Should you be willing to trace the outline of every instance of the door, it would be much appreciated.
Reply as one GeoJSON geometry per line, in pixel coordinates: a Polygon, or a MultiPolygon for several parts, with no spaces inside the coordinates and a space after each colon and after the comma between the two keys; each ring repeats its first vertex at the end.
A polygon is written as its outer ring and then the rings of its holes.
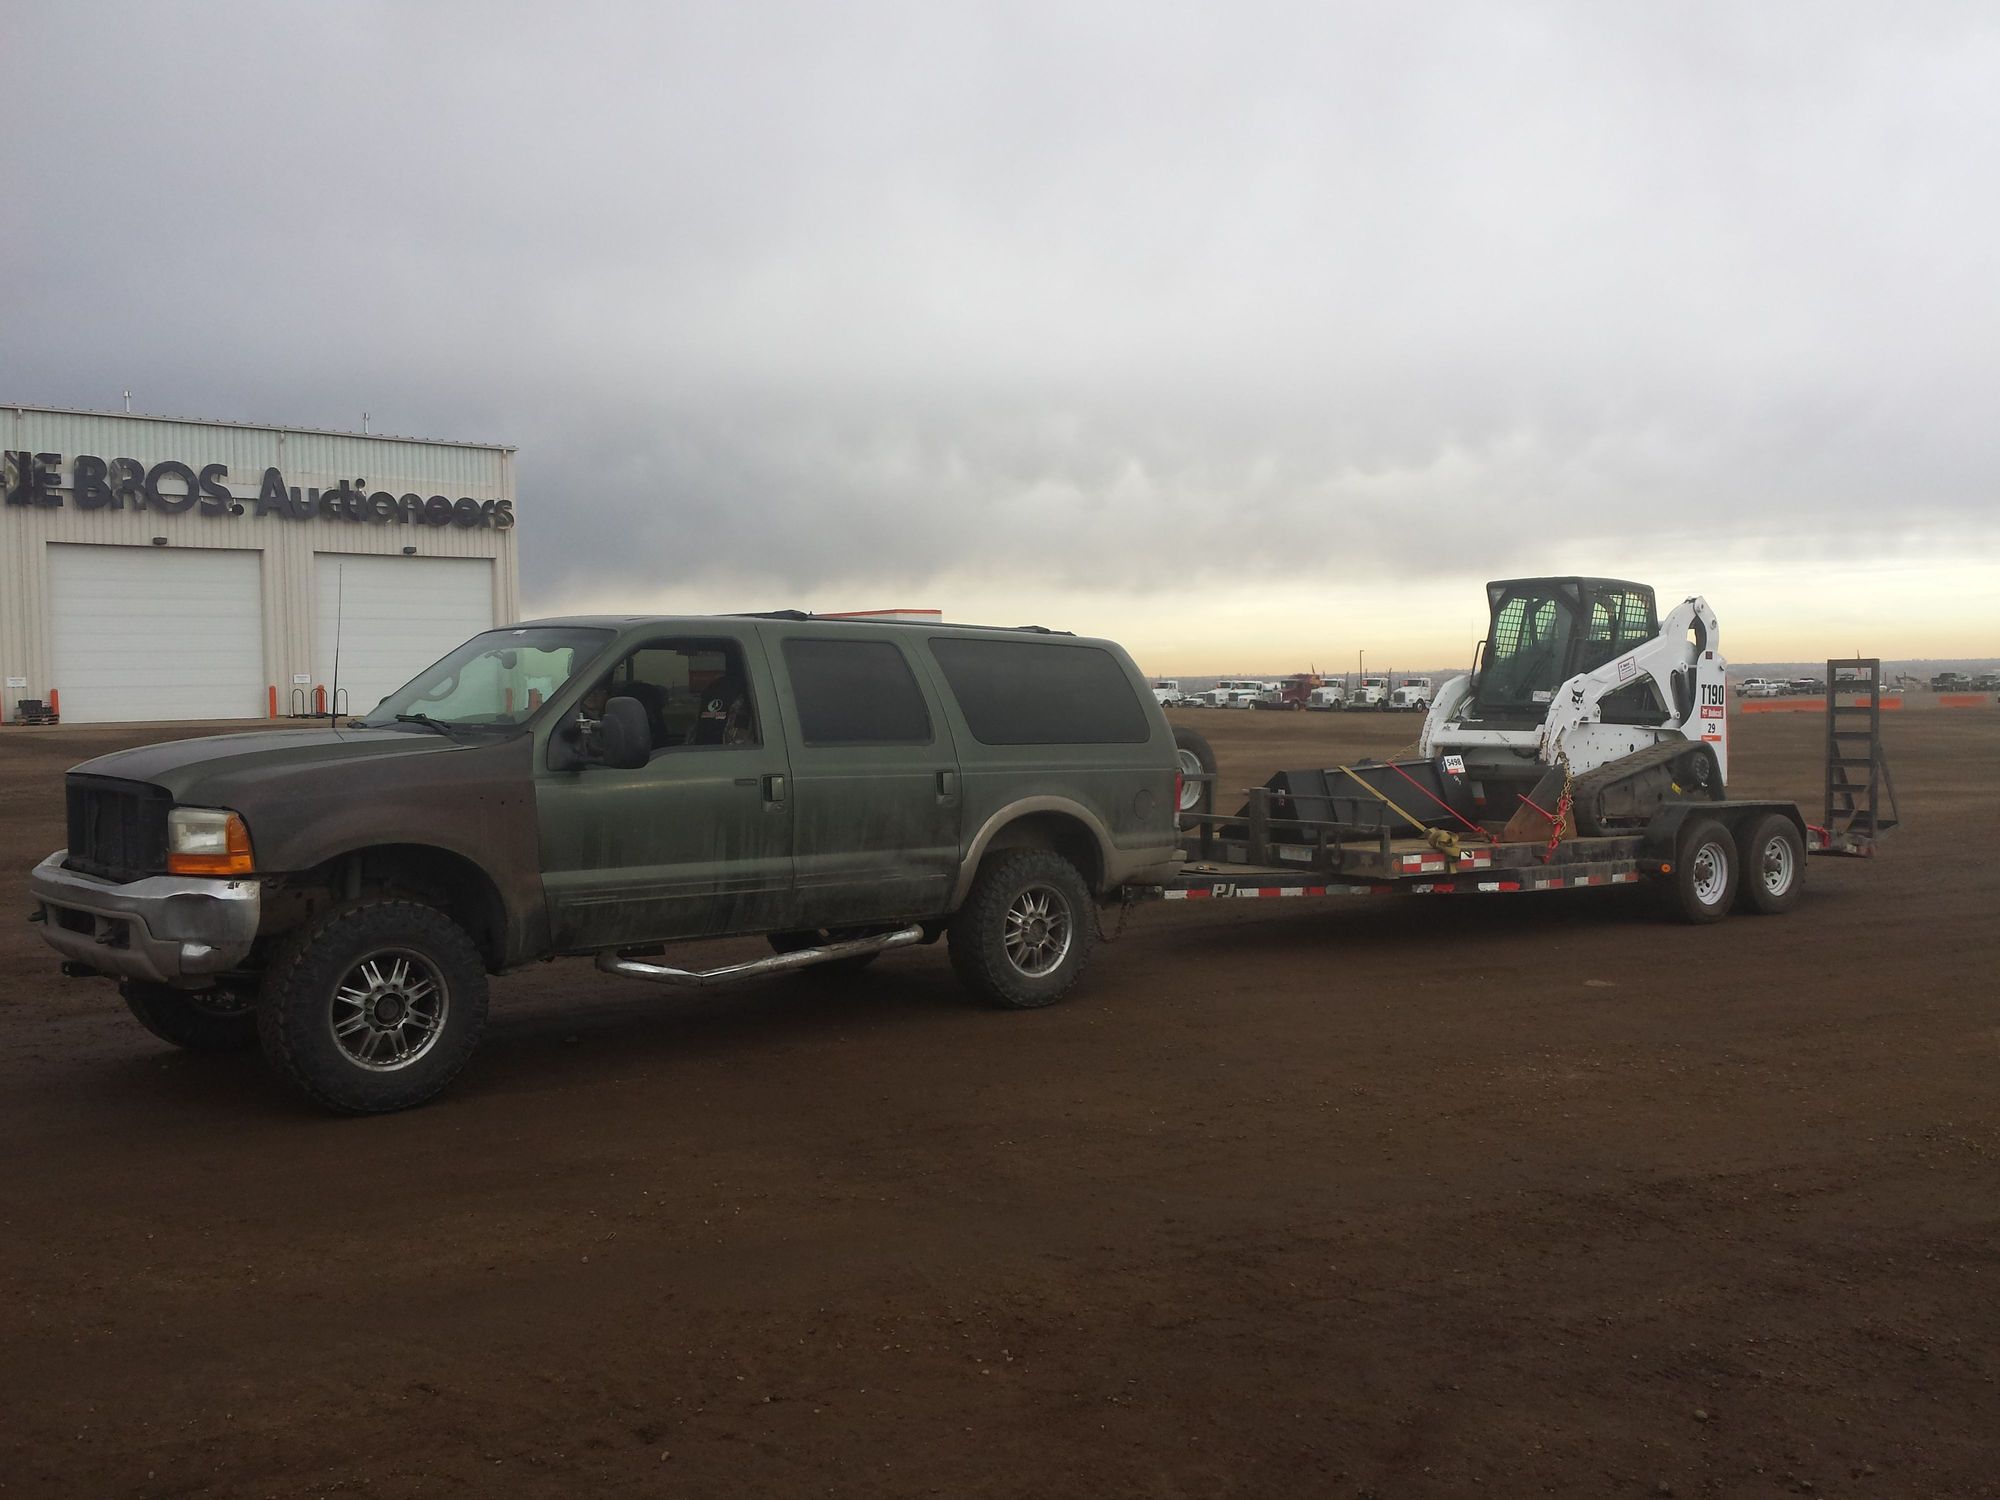
{"type": "Polygon", "coordinates": [[[340,711],[365,714],[385,697],[469,638],[494,626],[493,565],[490,559],[319,554],[315,559],[314,682],[340,697],[340,711]]]}
{"type": "Polygon", "coordinates": [[[576,951],[701,936],[778,930],[792,926],[793,807],[781,720],[774,715],[772,681],[754,634],[719,631],[698,637],[664,636],[639,642],[593,682],[572,684],[537,775],[537,809],[545,890],[558,950],[576,951]],[[560,770],[571,725],[594,720],[610,697],[634,697],[646,711],[654,745],[646,766],[626,770],[593,763],[560,770]]]}
{"type": "Polygon", "coordinates": [[[67,723],[266,718],[268,710],[263,648],[262,554],[258,551],[50,544],[47,555],[51,622],[52,687],[59,691],[62,716],[67,723]]]}
{"type": "Polygon", "coordinates": [[[779,682],[780,702],[791,730],[794,853],[800,927],[818,929],[897,921],[944,914],[957,875],[962,804],[956,751],[944,715],[932,704],[905,643],[893,632],[855,626],[763,626],[779,682]]]}

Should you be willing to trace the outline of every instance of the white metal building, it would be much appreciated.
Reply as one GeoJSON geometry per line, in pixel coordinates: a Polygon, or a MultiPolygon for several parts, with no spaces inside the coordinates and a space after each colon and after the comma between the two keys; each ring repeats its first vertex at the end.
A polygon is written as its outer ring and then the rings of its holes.
{"type": "Polygon", "coordinates": [[[513,448],[26,406],[0,407],[4,500],[0,505],[0,709],[10,721],[20,699],[54,700],[65,722],[263,718],[333,707],[361,712],[469,635],[518,616],[513,448]]]}

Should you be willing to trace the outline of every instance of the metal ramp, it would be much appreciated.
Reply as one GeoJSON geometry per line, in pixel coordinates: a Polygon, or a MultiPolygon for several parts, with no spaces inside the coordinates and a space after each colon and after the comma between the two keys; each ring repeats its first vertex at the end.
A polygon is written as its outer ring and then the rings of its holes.
{"type": "Polygon", "coordinates": [[[1815,852],[1861,856],[1873,855],[1878,836],[1898,825],[1899,813],[1881,738],[1882,677],[1879,657],[1827,661],[1827,689],[1824,827],[1816,831],[1815,852]]]}

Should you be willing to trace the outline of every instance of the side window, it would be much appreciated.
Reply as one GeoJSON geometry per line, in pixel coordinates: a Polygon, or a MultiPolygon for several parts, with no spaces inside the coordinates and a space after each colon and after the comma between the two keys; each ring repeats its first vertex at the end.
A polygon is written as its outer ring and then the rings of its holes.
{"type": "Polygon", "coordinates": [[[724,640],[667,640],[650,642],[627,655],[586,694],[581,705],[586,716],[596,716],[611,696],[635,698],[646,710],[654,751],[688,747],[722,748],[760,744],[758,717],[738,643],[724,640]]]}
{"type": "Polygon", "coordinates": [[[783,642],[782,652],[799,714],[801,739],[807,746],[824,747],[871,744],[928,745],[933,739],[929,713],[921,689],[898,647],[890,641],[794,638],[783,642]]]}
{"type": "Polygon", "coordinates": [[[1099,647],[1016,640],[934,637],[928,642],[974,738],[987,745],[1144,743],[1151,737],[1151,724],[1124,669],[1110,653],[1099,647]]]}

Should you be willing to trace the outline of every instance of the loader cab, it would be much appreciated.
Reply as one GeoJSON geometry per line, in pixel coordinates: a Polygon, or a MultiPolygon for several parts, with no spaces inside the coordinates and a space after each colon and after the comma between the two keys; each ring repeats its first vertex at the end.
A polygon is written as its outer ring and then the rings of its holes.
{"type": "MultiPolygon", "coordinates": [[[[1537,724],[1546,717],[1557,689],[1576,674],[1594,670],[1656,637],[1659,627],[1654,591],[1649,586],[1613,579],[1558,577],[1489,582],[1490,630],[1481,646],[1470,697],[1476,720],[1537,724]]],[[[1661,723],[1671,715],[1648,681],[1643,678],[1605,698],[1605,719],[1612,722],[1661,723]]]]}

